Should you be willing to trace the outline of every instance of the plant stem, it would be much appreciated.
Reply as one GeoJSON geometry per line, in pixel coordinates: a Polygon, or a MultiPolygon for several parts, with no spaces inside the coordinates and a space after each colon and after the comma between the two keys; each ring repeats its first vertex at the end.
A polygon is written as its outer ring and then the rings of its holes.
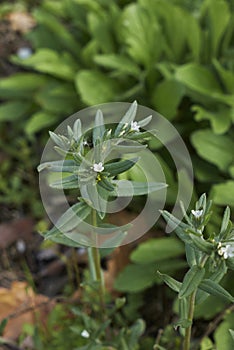
{"type": "MultiPolygon", "coordinates": [[[[190,348],[191,335],[193,319],[194,315],[195,303],[196,294],[198,289],[197,287],[190,296],[189,301],[188,320],[189,322],[190,320],[191,324],[188,328],[186,328],[184,341],[183,346],[183,350],[189,350],[190,348]]],[[[205,264],[208,258],[208,255],[205,254],[202,258],[200,263],[200,267],[204,267],[205,264]]]]}
{"type": "Polygon", "coordinates": [[[195,300],[197,289],[191,294],[189,301],[188,319],[188,321],[191,321],[191,325],[187,328],[186,327],[184,342],[183,346],[183,350],[189,350],[190,348],[191,332],[192,328],[192,324],[194,313],[195,304],[195,300]]]}
{"type": "MultiPolygon", "coordinates": [[[[105,304],[104,300],[105,292],[104,283],[102,275],[101,266],[101,261],[100,257],[99,248],[95,247],[90,247],[89,249],[88,247],[88,252],[90,271],[92,280],[98,282],[100,304],[103,314],[105,314],[105,304]]],[[[95,210],[93,208],[92,215],[92,225],[97,228],[97,215],[95,210]]],[[[95,235],[96,237],[96,232],[95,235]]]]}

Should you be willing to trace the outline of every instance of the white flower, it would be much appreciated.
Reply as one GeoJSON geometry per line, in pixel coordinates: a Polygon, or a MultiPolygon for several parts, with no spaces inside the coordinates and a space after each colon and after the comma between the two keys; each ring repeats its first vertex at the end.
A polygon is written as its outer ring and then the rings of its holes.
{"type": "Polygon", "coordinates": [[[191,212],[196,219],[199,219],[202,215],[203,214],[203,210],[191,210],[191,212]]]}
{"type": "Polygon", "coordinates": [[[234,247],[233,247],[229,244],[225,245],[227,246],[222,247],[221,248],[219,244],[218,246],[219,250],[218,249],[218,254],[222,256],[223,256],[224,259],[230,258],[234,257],[234,247]]]}
{"type": "Polygon", "coordinates": [[[89,332],[87,330],[83,330],[81,333],[81,336],[85,338],[89,338],[90,336],[89,332]]]}
{"type": "Polygon", "coordinates": [[[17,52],[17,56],[21,59],[26,59],[32,55],[32,51],[30,47],[22,47],[18,49],[17,52]]]}
{"type": "Polygon", "coordinates": [[[131,131],[135,131],[139,132],[140,128],[140,127],[136,121],[134,122],[133,120],[131,123],[131,131]]]}
{"type": "Polygon", "coordinates": [[[96,162],[93,166],[93,170],[96,172],[102,172],[104,169],[103,163],[101,162],[97,163],[96,162]]]}

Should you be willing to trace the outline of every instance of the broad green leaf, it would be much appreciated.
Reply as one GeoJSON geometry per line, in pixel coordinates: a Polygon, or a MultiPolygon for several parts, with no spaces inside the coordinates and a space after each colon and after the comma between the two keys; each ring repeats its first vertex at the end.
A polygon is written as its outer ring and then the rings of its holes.
{"type": "Polygon", "coordinates": [[[15,57],[13,60],[14,63],[20,64],[23,66],[32,68],[40,72],[49,74],[55,77],[61,78],[67,81],[73,81],[75,73],[77,69],[72,63],[68,53],[57,53],[57,52],[47,48],[41,48],[36,51],[33,55],[28,58],[22,60],[15,57]]]}
{"type": "Polygon", "coordinates": [[[195,61],[199,63],[201,53],[202,35],[202,30],[197,19],[193,15],[187,14],[186,17],[186,22],[187,29],[186,38],[187,44],[191,51],[195,61]]]}
{"type": "Polygon", "coordinates": [[[213,64],[220,78],[228,93],[233,94],[234,94],[234,73],[230,70],[226,69],[221,65],[219,61],[215,59],[214,61],[213,59],[213,64]]]}
{"type": "Polygon", "coordinates": [[[142,8],[139,4],[134,3],[126,7],[123,13],[122,20],[120,24],[120,35],[122,40],[126,46],[127,51],[130,57],[136,62],[143,65],[148,68],[155,64],[160,56],[162,52],[163,44],[163,36],[160,27],[152,13],[151,9],[147,10],[142,8]],[[149,23],[150,25],[150,31],[149,28],[149,23]]]}
{"type": "Polygon", "coordinates": [[[166,184],[162,183],[156,183],[158,182],[153,183],[137,182],[134,181],[116,180],[111,181],[116,185],[116,188],[113,194],[122,197],[135,196],[139,195],[143,195],[166,188],[167,186],[166,184]]]}
{"type": "Polygon", "coordinates": [[[230,165],[233,160],[233,151],[234,143],[230,137],[226,135],[215,135],[212,131],[208,129],[196,131],[192,134],[191,139],[192,143],[196,150],[199,155],[211,163],[215,164],[219,169],[223,171],[227,171],[228,166],[230,165]]]}
{"type": "Polygon", "coordinates": [[[233,312],[227,314],[224,320],[217,328],[214,333],[214,336],[216,347],[217,350],[233,350],[233,339],[229,331],[230,328],[233,328],[234,320],[234,314],[233,312]]]}
{"type": "Polygon", "coordinates": [[[57,117],[56,115],[46,111],[41,111],[37,112],[30,117],[25,126],[25,130],[27,134],[34,134],[39,131],[40,131],[45,128],[50,126],[53,124],[57,121],[57,117]]]}
{"type": "Polygon", "coordinates": [[[180,103],[185,92],[185,90],[184,86],[180,83],[174,80],[165,80],[158,84],[157,83],[155,90],[153,91],[151,100],[153,105],[157,111],[170,120],[174,118],[176,116],[178,107],[180,103]],[[170,101],[170,103],[167,102],[170,101]]]}
{"type": "Polygon", "coordinates": [[[211,70],[208,69],[201,65],[193,63],[189,63],[181,66],[176,69],[175,74],[176,79],[183,84],[191,89],[196,91],[202,94],[209,95],[216,93],[218,94],[222,92],[221,88],[217,80],[211,70]]]}
{"type": "Polygon", "coordinates": [[[222,38],[230,19],[231,19],[231,14],[230,9],[227,2],[223,1],[215,0],[209,0],[207,1],[206,2],[207,12],[209,27],[209,31],[211,46],[211,51],[212,55],[216,56],[217,55],[220,48],[222,38]]]}
{"type": "Polygon", "coordinates": [[[211,295],[213,295],[222,299],[225,301],[234,302],[234,297],[222,287],[217,283],[209,279],[205,279],[199,284],[199,288],[203,290],[211,295]]]}
{"type": "Polygon", "coordinates": [[[78,176],[76,175],[72,175],[70,176],[64,177],[60,180],[55,182],[50,183],[50,187],[58,189],[72,189],[79,188],[78,176]]]}
{"type": "Polygon", "coordinates": [[[120,291],[129,292],[138,292],[143,290],[151,286],[156,283],[161,285],[162,281],[157,275],[156,272],[158,269],[162,273],[168,273],[172,274],[173,272],[186,267],[186,263],[180,259],[169,259],[147,264],[129,264],[117,277],[115,284],[115,288],[120,291]]]}
{"type": "Polygon", "coordinates": [[[204,108],[196,105],[192,107],[192,110],[196,113],[195,116],[195,120],[198,121],[205,120],[209,120],[211,124],[211,126],[215,134],[222,134],[229,130],[230,127],[232,123],[231,116],[232,112],[230,108],[226,107],[223,106],[221,109],[221,106],[218,110],[212,111],[205,110],[204,108]]]}
{"type": "Polygon", "coordinates": [[[67,49],[75,55],[79,55],[80,51],[80,46],[74,36],[60,20],[54,15],[45,10],[40,7],[37,7],[33,14],[40,25],[47,29],[48,28],[47,32],[52,32],[56,37],[56,41],[59,41],[61,48],[61,46],[67,49]]]}
{"type": "Polygon", "coordinates": [[[111,54],[107,55],[97,55],[94,57],[94,61],[99,65],[110,69],[115,70],[119,73],[135,76],[135,77],[139,78],[140,72],[141,72],[139,67],[133,61],[128,58],[124,56],[114,54],[111,54]]]}
{"type": "Polygon", "coordinates": [[[227,205],[234,206],[234,195],[233,197],[234,189],[234,182],[233,180],[229,180],[222,183],[221,184],[213,185],[211,193],[211,196],[215,204],[222,205],[227,205]]]}
{"type": "Polygon", "coordinates": [[[179,294],[179,298],[184,298],[189,296],[190,295],[197,289],[201,282],[203,278],[205,273],[205,269],[195,265],[196,266],[192,266],[188,272],[186,274],[183,280],[183,281],[179,294]]]}
{"type": "Polygon", "coordinates": [[[115,176],[122,173],[126,171],[135,165],[139,159],[139,157],[136,158],[128,159],[120,161],[109,163],[105,164],[104,170],[112,176],[115,176]]]}
{"type": "Polygon", "coordinates": [[[179,291],[181,287],[182,283],[169,276],[165,274],[161,274],[158,270],[157,272],[158,274],[161,279],[173,290],[178,293],[179,293],[179,291]]]}
{"type": "Polygon", "coordinates": [[[150,239],[145,242],[140,244],[131,254],[131,261],[141,264],[146,264],[157,261],[167,259],[173,258],[184,254],[184,249],[183,245],[177,238],[171,237],[164,238],[150,239]]]}
{"type": "Polygon", "coordinates": [[[96,45],[101,52],[106,54],[111,53],[115,51],[115,44],[113,36],[113,23],[115,20],[115,15],[112,14],[110,10],[108,14],[103,11],[102,10],[100,14],[95,11],[96,12],[89,12],[87,17],[89,30],[91,33],[96,45]]]}
{"type": "Polygon", "coordinates": [[[141,265],[129,264],[117,277],[115,281],[114,286],[118,291],[129,292],[138,292],[150,287],[154,284],[155,268],[156,267],[152,264],[146,265],[141,265]]]}
{"type": "Polygon", "coordinates": [[[5,98],[9,99],[14,98],[20,98],[31,99],[34,92],[46,84],[51,79],[45,76],[32,73],[17,73],[6,78],[0,78],[0,98],[5,98]]]}
{"type": "Polygon", "coordinates": [[[37,169],[38,169],[39,172],[46,169],[53,172],[69,172],[71,173],[76,172],[80,169],[79,168],[73,160],[58,160],[60,161],[55,161],[47,162],[40,164],[37,169]]]}
{"type": "Polygon", "coordinates": [[[93,70],[80,70],[75,77],[75,81],[77,92],[80,94],[82,101],[88,105],[93,105],[102,103],[115,101],[119,90],[116,82],[112,79],[100,72],[93,70]]]}
{"type": "Polygon", "coordinates": [[[210,339],[211,338],[206,337],[202,339],[201,344],[201,350],[215,350],[215,349],[214,345],[210,339]]]}
{"type": "Polygon", "coordinates": [[[9,102],[1,103],[0,108],[0,122],[6,122],[4,121],[11,122],[16,121],[22,118],[24,119],[28,116],[31,106],[32,108],[32,103],[27,101],[11,101],[9,102]]]}
{"type": "Polygon", "coordinates": [[[87,204],[80,202],[72,206],[60,217],[56,223],[56,225],[49,231],[47,233],[44,237],[49,240],[54,235],[64,233],[66,233],[71,230],[77,228],[90,213],[91,209],[87,204]]]}
{"type": "Polygon", "coordinates": [[[72,84],[61,82],[52,82],[54,83],[49,83],[44,87],[37,92],[34,97],[36,102],[44,109],[50,112],[58,114],[67,114],[71,113],[75,111],[78,105],[78,99],[77,94],[72,84]]]}

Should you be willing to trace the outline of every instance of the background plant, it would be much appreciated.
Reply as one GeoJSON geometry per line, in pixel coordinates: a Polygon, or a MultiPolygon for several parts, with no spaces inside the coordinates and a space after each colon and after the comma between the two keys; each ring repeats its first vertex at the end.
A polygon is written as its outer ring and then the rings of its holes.
{"type": "Polygon", "coordinates": [[[182,283],[171,277],[165,274],[157,272],[162,279],[170,288],[178,293],[179,307],[179,312],[180,318],[176,324],[176,326],[181,328],[184,336],[183,349],[187,350],[192,348],[191,339],[191,333],[194,315],[195,305],[204,302],[210,294],[233,303],[234,299],[232,295],[219,284],[229,268],[233,270],[234,255],[233,232],[233,226],[230,220],[230,209],[227,207],[224,213],[221,227],[219,231],[212,234],[207,234],[205,228],[211,216],[211,201],[207,201],[205,195],[202,195],[196,205],[195,210],[192,210],[189,216],[185,214],[186,223],[179,222],[173,215],[164,210],[162,214],[170,226],[174,228],[177,235],[185,244],[186,256],[189,268],[183,279],[182,283]]]}
{"type": "MultiPolygon", "coordinates": [[[[131,101],[136,98],[139,103],[154,108],[174,123],[189,147],[193,157],[198,192],[211,190],[211,196],[216,204],[233,206],[233,199],[230,194],[233,190],[233,126],[233,83],[234,79],[232,50],[233,40],[233,1],[220,0],[199,2],[183,1],[105,1],[101,2],[78,0],[56,2],[49,0],[44,0],[32,11],[38,26],[27,35],[34,50],[33,55],[23,60],[16,56],[11,59],[13,63],[21,66],[25,71],[0,81],[0,97],[3,101],[0,110],[1,127],[4,131],[8,122],[17,122],[17,128],[13,128],[16,136],[22,132],[35,143],[35,134],[56,124],[66,116],[80,109],[84,106],[113,101],[131,101]]],[[[151,146],[158,150],[169,183],[168,202],[173,203],[175,198],[176,178],[172,163],[159,144],[154,142],[151,146]]]]}

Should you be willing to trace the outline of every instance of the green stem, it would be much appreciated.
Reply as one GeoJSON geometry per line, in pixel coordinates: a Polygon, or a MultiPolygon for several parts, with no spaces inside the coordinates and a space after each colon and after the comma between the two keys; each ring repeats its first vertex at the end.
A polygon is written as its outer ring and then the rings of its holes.
{"type": "Polygon", "coordinates": [[[186,327],[184,342],[183,346],[183,350],[188,350],[190,349],[191,333],[192,329],[192,325],[194,313],[195,303],[195,299],[197,291],[197,288],[191,295],[189,299],[189,304],[188,317],[188,321],[192,322],[191,323],[191,324],[187,329],[186,327]]]}
{"type": "MultiPolygon", "coordinates": [[[[100,257],[99,248],[95,247],[90,247],[89,249],[88,247],[88,252],[90,271],[92,280],[98,282],[100,304],[103,315],[105,312],[105,304],[104,300],[105,292],[104,283],[102,275],[101,266],[101,261],[100,257]]],[[[93,210],[92,213],[92,225],[97,228],[97,215],[95,210],[93,210]]],[[[95,236],[96,238],[96,234],[95,232],[95,236]]]]}
{"type": "MultiPolygon", "coordinates": [[[[190,296],[189,299],[189,304],[188,317],[188,321],[192,322],[188,328],[186,328],[184,341],[183,346],[183,350],[188,350],[190,349],[191,335],[193,319],[194,315],[195,303],[196,294],[198,289],[197,287],[190,296]]],[[[205,264],[208,258],[208,255],[204,255],[201,260],[200,265],[199,263],[200,267],[204,267],[205,264]]]]}

